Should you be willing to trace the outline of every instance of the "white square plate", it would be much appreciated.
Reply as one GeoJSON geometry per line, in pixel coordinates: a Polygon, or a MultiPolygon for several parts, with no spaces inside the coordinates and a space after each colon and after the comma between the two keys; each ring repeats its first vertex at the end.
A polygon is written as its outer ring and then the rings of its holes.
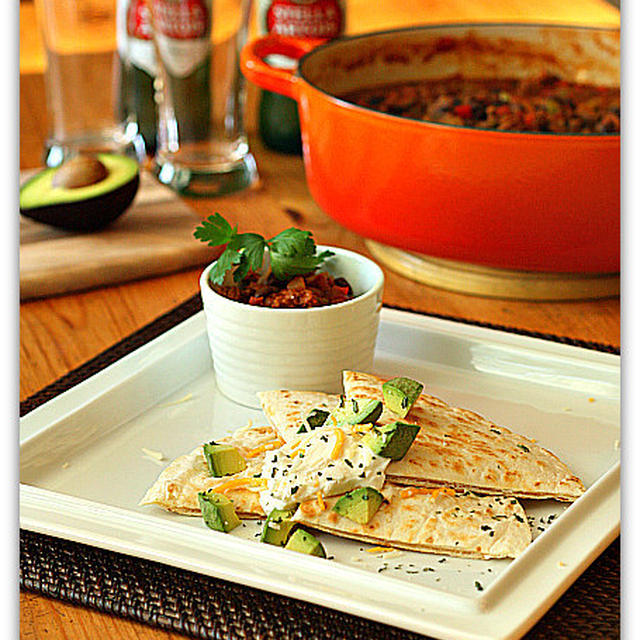
{"type": "Polygon", "coordinates": [[[481,561],[409,552],[369,553],[370,546],[324,534],[320,537],[332,560],[309,557],[257,542],[261,524],[248,521],[229,535],[213,532],[198,518],[170,514],[156,507],[139,507],[138,502],[168,461],[202,443],[228,433],[252,420],[254,424],[267,423],[263,413],[232,404],[217,390],[201,312],[88,379],[32,411],[21,420],[20,521],[24,528],[144,558],[297,598],[438,638],[503,639],[521,637],[619,533],[619,504],[619,358],[614,355],[384,308],[376,350],[375,374],[411,376],[424,382],[428,392],[456,405],[466,407],[533,439],[562,458],[589,490],[572,506],[552,501],[522,501],[534,533],[534,543],[516,560],[481,561]],[[162,462],[147,451],[163,453],[162,462]]]}

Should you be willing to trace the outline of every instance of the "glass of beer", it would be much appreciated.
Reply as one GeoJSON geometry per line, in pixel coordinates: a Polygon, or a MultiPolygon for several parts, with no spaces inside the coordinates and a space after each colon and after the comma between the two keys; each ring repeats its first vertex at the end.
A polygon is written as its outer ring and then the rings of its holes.
{"type": "Polygon", "coordinates": [[[245,189],[257,180],[257,171],[255,161],[249,149],[244,125],[245,83],[239,68],[239,53],[246,39],[251,0],[146,0],[150,5],[158,68],[155,86],[158,111],[157,149],[155,158],[156,172],[160,181],[183,193],[198,196],[214,196],[245,189]]]}
{"type": "Polygon", "coordinates": [[[45,161],[48,166],[58,166],[68,157],[78,152],[107,152],[128,154],[142,160],[146,154],[144,142],[138,131],[135,115],[127,112],[120,104],[122,65],[116,44],[116,0],[36,0],[36,9],[46,51],[46,64],[45,81],[48,117],[50,130],[45,145],[45,161]]]}

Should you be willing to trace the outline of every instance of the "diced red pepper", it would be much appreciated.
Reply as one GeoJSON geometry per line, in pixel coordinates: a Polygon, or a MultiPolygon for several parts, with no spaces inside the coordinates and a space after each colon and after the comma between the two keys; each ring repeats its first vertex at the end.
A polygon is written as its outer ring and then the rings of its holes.
{"type": "Polygon", "coordinates": [[[499,115],[507,115],[511,113],[511,109],[510,106],[506,105],[501,105],[496,108],[496,114],[499,115]]]}
{"type": "Polygon", "coordinates": [[[454,114],[464,119],[470,119],[472,116],[472,110],[471,106],[466,104],[456,106],[453,110],[454,114]]]}
{"type": "Polygon", "coordinates": [[[261,297],[251,296],[249,300],[249,304],[251,305],[258,306],[262,306],[264,302],[264,297],[260,296],[261,297]]]}

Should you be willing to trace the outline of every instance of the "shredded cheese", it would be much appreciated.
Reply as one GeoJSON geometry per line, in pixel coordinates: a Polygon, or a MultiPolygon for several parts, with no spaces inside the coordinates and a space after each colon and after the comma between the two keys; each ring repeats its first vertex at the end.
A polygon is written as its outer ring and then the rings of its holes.
{"type": "Polygon", "coordinates": [[[432,491],[431,495],[431,499],[434,500],[441,494],[448,495],[454,497],[455,497],[456,493],[452,488],[448,487],[442,487],[432,491]]]}
{"type": "Polygon", "coordinates": [[[338,458],[342,450],[345,438],[345,435],[343,430],[339,428],[335,428],[333,431],[336,436],[336,442],[333,449],[331,453],[331,458],[336,459],[338,458]]]}
{"type": "Polygon", "coordinates": [[[373,547],[366,550],[367,553],[383,553],[388,552],[395,551],[395,549],[391,547],[378,546],[374,547],[373,547]]]}
{"type": "Polygon", "coordinates": [[[367,433],[372,429],[374,425],[372,424],[358,424],[360,425],[355,425],[353,429],[354,433],[367,433]]]}
{"type": "Polygon", "coordinates": [[[408,498],[418,494],[426,494],[430,495],[430,500],[435,500],[440,493],[451,496],[456,496],[455,490],[449,487],[442,487],[435,489],[424,488],[418,487],[409,487],[409,488],[402,490],[400,494],[401,498],[408,498]]]}
{"type": "Polygon", "coordinates": [[[277,439],[267,442],[255,448],[250,450],[245,454],[244,458],[252,458],[256,457],[261,453],[267,451],[273,450],[282,446],[284,442],[281,438],[277,438],[277,439]]]}
{"type": "Polygon", "coordinates": [[[217,492],[223,493],[231,489],[247,485],[254,487],[266,487],[267,483],[267,480],[262,478],[235,478],[212,488],[217,492]]]}
{"type": "Polygon", "coordinates": [[[316,500],[320,509],[320,512],[323,512],[327,508],[323,498],[322,494],[319,490],[316,495],[316,500]]]}
{"type": "Polygon", "coordinates": [[[433,490],[432,489],[413,487],[408,488],[401,491],[401,498],[408,498],[414,495],[419,494],[432,494],[433,490]]]}
{"type": "Polygon", "coordinates": [[[161,461],[165,459],[163,453],[159,451],[152,450],[144,447],[142,447],[142,450],[145,455],[151,458],[161,461]]]}

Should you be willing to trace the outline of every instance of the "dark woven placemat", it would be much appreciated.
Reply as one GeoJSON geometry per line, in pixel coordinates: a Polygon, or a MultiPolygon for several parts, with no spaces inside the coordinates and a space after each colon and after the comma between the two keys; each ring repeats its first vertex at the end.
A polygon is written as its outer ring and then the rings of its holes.
{"type": "MultiPolygon", "coordinates": [[[[27,590],[197,638],[221,640],[332,640],[345,639],[416,640],[423,637],[371,621],[304,602],[149,561],[21,529],[20,536],[20,587],[27,590]]],[[[620,636],[620,547],[617,539],[571,587],[527,635],[526,639],[547,640],[614,639],[620,636]]],[[[202,309],[199,296],[195,296],[22,402],[20,409],[22,415],[123,357],[202,309]]],[[[618,347],[603,345],[494,325],[482,324],[489,327],[619,354],[618,347]]],[[[479,323],[439,315],[439,317],[475,324],[479,323]]]]}

